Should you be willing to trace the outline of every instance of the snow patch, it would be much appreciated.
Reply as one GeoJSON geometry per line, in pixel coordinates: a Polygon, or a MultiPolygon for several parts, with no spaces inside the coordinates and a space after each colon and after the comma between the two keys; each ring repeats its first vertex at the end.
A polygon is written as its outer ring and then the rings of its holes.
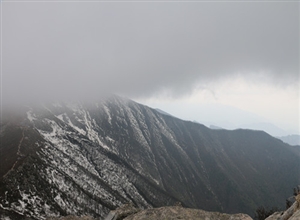
{"type": "Polygon", "coordinates": [[[111,117],[109,108],[105,105],[103,105],[104,110],[107,116],[108,116],[108,120],[109,124],[111,124],[112,118],[111,117]]]}
{"type": "Polygon", "coordinates": [[[27,113],[26,111],[27,117],[32,123],[36,118],[36,117],[34,113],[30,111],[28,111],[27,113]]]}

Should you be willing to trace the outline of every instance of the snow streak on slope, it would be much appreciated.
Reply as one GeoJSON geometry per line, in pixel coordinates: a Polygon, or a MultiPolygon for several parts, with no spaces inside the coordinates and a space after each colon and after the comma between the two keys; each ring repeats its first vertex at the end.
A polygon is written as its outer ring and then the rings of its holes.
{"type": "MultiPolygon", "coordinates": [[[[148,181],[139,174],[149,177],[157,186],[160,182],[143,170],[142,159],[129,164],[115,157],[128,151],[125,146],[129,143],[124,143],[124,139],[118,137],[109,130],[116,126],[128,135],[127,127],[123,127],[122,123],[129,124],[138,143],[147,149],[147,154],[151,154],[151,150],[140,129],[137,120],[133,115],[129,108],[118,108],[121,113],[118,117],[111,115],[110,102],[98,104],[89,108],[78,103],[57,104],[44,106],[39,109],[31,109],[26,114],[29,121],[46,142],[37,152],[38,159],[42,165],[38,169],[41,174],[37,179],[50,187],[37,192],[34,185],[24,186],[24,190],[35,191],[36,195],[47,200],[51,199],[51,204],[37,205],[40,212],[35,211],[20,192],[18,202],[5,202],[3,209],[11,210],[24,215],[33,216],[39,219],[43,219],[45,215],[57,215],[59,214],[53,211],[52,214],[48,211],[48,206],[55,210],[58,206],[61,214],[92,214],[96,216],[105,216],[109,211],[125,203],[132,202],[141,207],[151,207],[155,199],[175,201],[162,193],[155,193],[156,189],[152,189],[145,198],[145,189],[150,190],[153,186],[147,186],[148,181]]],[[[127,152],[126,157],[130,158],[131,152],[127,152]]]]}
{"type": "Polygon", "coordinates": [[[26,119],[21,123],[23,130],[19,131],[20,141],[14,141],[16,150],[27,143],[31,143],[35,150],[30,154],[22,155],[23,163],[18,162],[3,179],[0,186],[0,215],[2,209],[43,220],[48,215],[62,215],[71,214],[104,217],[109,211],[129,202],[133,203],[142,208],[172,205],[179,201],[185,206],[217,211],[236,212],[250,212],[260,204],[262,192],[274,195],[269,204],[273,206],[272,202],[277,200],[276,193],[280,187],[280,192],[289,191],[297,182],[297,177],[289,176],[289,172],[296,173],[295,164],[300,161],[299,157],[288,151],[282,143],[264,133],[247,131],[212,131],[201,125],[180,120],[170,116],[163,115],[148,107],[115,96],[97,103],[59,103],[46,105],[29,109],[26,113],[26,119]],[[275,184],[276,180],[270,169],[277,173],[281,173],[290,185],[282,188],[283,183],[275,184]],[[279,169],[286,169],[290,172],[283,171],[279,169]],[[27,131],[31,131],[31,137],[27,131]]]}

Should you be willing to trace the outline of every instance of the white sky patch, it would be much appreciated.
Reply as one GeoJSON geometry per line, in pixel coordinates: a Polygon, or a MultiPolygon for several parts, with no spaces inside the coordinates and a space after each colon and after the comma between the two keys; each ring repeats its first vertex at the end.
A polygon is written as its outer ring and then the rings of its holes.
{"type": "Polygon", "coordinates": [[[217,88],[216,96],[218,97],[219,103],[236,107],[246,111],[249,111],[264,117],[280,127],[287,129],[293,129],[299,131],[299,93],[300,83],[295,81],[295,84],[290,86],[284,87],[273,86],[269,84],[257,83],[252,82],[248,83],[245,79],[239,78],[230,82],[230,81],[225,82],[218,90],[217,88]]]}
{"type": "Polygon", "coordinates": [[[236,77],[204,85],[200,85],[188,96],[174,99],[168,96],[166,92],[158,98],[151,98],[138,101],[154,108],[159,108],[175,116],[186,120],[197,121],[205,124],[208,126],[211,124],[218,125],[222,125],[228,128],[235,128],[240,125],[265,122],[271,123],[289,133],[296,133],[300,134],[300,121],[299,117],[300,107],[299,94],[300,82],[295,82],[291,85],[282,87],[268,83],[262,76],[258,81],[250,77],[244,78],[238,75],[236,77]]]}

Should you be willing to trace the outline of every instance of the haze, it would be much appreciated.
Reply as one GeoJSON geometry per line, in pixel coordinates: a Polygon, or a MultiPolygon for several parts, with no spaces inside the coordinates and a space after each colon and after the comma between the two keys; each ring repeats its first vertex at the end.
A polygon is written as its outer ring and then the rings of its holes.
{"type": "MultiPolygon", "coordinates": [[[[198,120],[208,105],[214,105],[219,111],[206,116],[211,121],[229,106],[243,110],[294,133],[299,133],[299,2],[292,1],[278,2],[228,2],[216,1],[182,2],[114,1],[110,2],[102,1],[83,2],[61,1],[4,1],[1,5],[1,105],[50,100],[63,100],[82,99],[95,100],[105,93],[113,93],[128,97],[153,107],[159,107],[179,117],[191,120],[198,120]]],[[[224,120],[232,120],[227,115],[223,115],[224,120]]]]}

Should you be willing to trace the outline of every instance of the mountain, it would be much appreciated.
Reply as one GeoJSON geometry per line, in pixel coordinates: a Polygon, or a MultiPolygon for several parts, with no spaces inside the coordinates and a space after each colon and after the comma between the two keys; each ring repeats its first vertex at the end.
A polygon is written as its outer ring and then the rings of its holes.
{"type": "MultiPolygon", "coordinates": [[[[246,111],[232,106],[221,104],[212,104],[214,103],[206,104],[197,104],[188,102],[178,103],[175,102],[166,104],[160,103],[151,103],[150,102],[151,106],[156,106],[161,109],[173,115],[174,116],[185,120],[196,121],[208,127],[211,125],[214,125],[225,129],[230,130],[241,128],[240,125],[247,125],[251,124],[264,122],[269,121],[262,117],[251,112],[246,111]]],[[[263,130],[261,129],[255,129],[258,130],[263,130]]]]}
{"type": "Polygon", "coordinates": [[[160,109],[156,108],[155,110],[162,114],[170,116],[172,116],[172,115],[160,109]]]}
{"type": "Polygon", "coordinates": [[[219,130],[224,129],[222,128],[214,125],[210,125],[209,127],[210,129],[219,130]]]}
{"type": "Polygon", "coordinates": [[[300,135],[286,135],[288,136],[277,137],[284,142],[294,146],[296,146],[296,145],[300,146],[300,135]]]}
{"type": "Polygon", "coordinates": [[[79,215],[90,215],[96,217],[105,217],[109,211],[130,202],[141,208],[147,208],[174,205],[179,202],[185,207],[230,213],[246,213],[252,215],[258,206],[284,206],[280,201],[284,201],[290,195],[292,188],[300,183],[300,153],[294,148],[271,136],[264,132],[247,130],[212,130],[202,125],[172,117],[140,104],[117,96],[94,103],[85,103],[81,102],[49,104],[25,107],[16,111],[3,112],[1,120],[0,189],[0,216],[8,216],[12,219],[21,219],[26,216],[44,220],[45,216],[56,216],[72,214],[79,215]]]}
{"type": "Polygon", "coordinates": [[[271,123],[261,122],[262,123],[258,123],[244,124],[239,126],[240,128],[256,130],[262,130],[275,137],[279,136],[283,136],[288,134],[288,132],[276,126],[271,123]]]}

